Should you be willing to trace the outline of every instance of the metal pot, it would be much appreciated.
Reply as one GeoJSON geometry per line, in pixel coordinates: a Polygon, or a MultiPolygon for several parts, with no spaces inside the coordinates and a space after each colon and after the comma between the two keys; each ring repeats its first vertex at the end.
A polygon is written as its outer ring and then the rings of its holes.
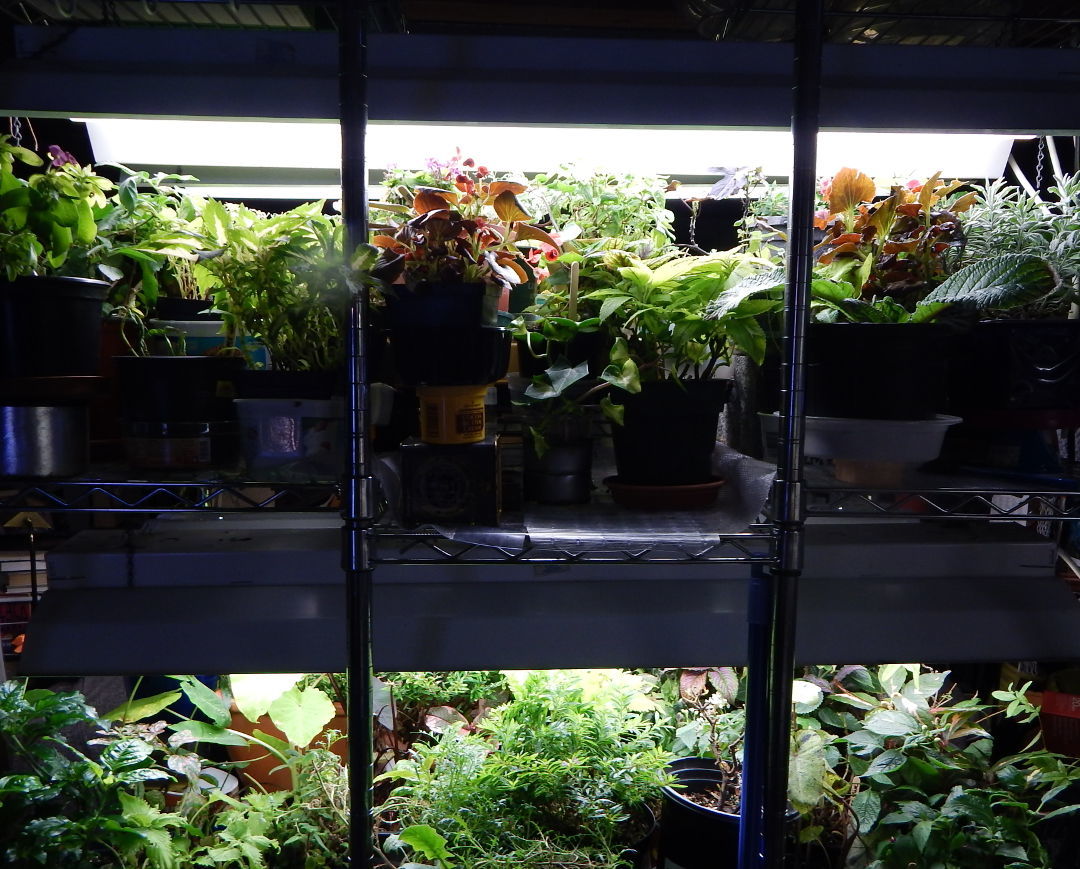
{"type": "Polygon", "coordinates": [[[88,429],[87,408],[83,405],[40,406],[18,405],[0,405],[0,477],[9,478],[40,477],[69,477],[84,472],[88,461],[88,429]]]}

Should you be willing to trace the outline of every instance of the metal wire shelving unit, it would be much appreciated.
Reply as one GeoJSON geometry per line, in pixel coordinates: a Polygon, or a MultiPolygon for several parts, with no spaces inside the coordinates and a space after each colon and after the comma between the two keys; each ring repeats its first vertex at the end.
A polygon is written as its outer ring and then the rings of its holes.
{"type": "MultiPolygon", "coordinates": [[[[298,499],[310,509],[343,513],[342,561],[347,573],[350,668],[360,675],[371,670],[371,572],[378,563],[457,564],[580,562],[631,563],[743,563],[772,568],[752,586],[752,672],[757,683],[750,707],[751,728],[741,868],[780,866],[787,743],[787,713],[795,592],[801,564],[803,519],[816,516],[864,518],[909,517],[990,521],[1080,519],[1080,493],[950,481],[871,491],[802,479],[802,337],[807,315],[797,268],[794,280],[789,288],[780,474],[770,520],[734,534],[666,540],[619,539],[588,542],[568,529],[565,539],[482,541],[430,531],[411,531],[379,526],[366,437],[366,373],[362,335],[363,305],[353,306],[348,408],[352,460],[340,486],[302,487],[240,481],[34,481],[0,493],[0,511],[103,512],[129,514],[277,509],[298,499]]],[[[808,194],[813,184],[813,138],[818,130],[817,99],[821,90],[821,51],[824,44],[878,42],[884,45],[1077,45],[1077,18],[1057,14],[1052,4],[1042,4],[1044,19],[997,15],[988,3],[971,3],[951,16],[910,3],[890,18],[878,3],[764,2],[755,6],[688,0],[681,5],[701,13],[698,30],[712,40],[796,41],[795,146],[795,205],[791,250],[807,263],[808,194]],[[943,36],[918,35],[918,21],[950,22],[943,36]]],[[[112,18],[88,0],[4,4],[17,21],[58,12],[47,23],[74,27],[97,16],[104,25],[144,24],[148,8],[169,12],[151,23],[194,24],[208,28],[337,29],[347,218],[354,239],[364,236],[363,210],[348,205],[365,199],[363,132],[366,122],[365,7],[394,20],[393,3],[298,3],[294,4],[228,3],[99,4],[112,10],[112,18]],[[298,12],[325,6],[326,15],[314,20],[298,12]]],[[[367,692],[358,688],[351,699],[350,726],[357,745],[371,732],[367,692]]],[[[353,763],[357,817],[367,808],[370,768],[353,763]]],[[[353,842],[354,865],[366,865],[369,845],[363,824],[356,824],[353,842]]]]}

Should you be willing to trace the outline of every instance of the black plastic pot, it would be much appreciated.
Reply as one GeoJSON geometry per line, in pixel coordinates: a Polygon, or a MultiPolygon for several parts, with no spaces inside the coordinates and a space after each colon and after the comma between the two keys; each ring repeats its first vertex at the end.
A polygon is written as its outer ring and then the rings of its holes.
{"type": "Polygon", "coordinates": [[[412,327],[394,328],[389,331],[397,381],[406,386],[454,386],[492,384],[506,375],[509,362],[511,338],[511,330],[494,326],[473,326],[466,328],[418,328],[412,327]]]}
{"type": "Polygon", "coordinates": [[[593,486],[591,477],[593,450],[593,439],[587,435],[587,427],[583,431],[569,437],[548,437],[548,448],[542,456],[537,456],[531,437],[527,439],[524,455],[524,499],[544,504],[581,504],[590,501],[593,486]]]}
{"type": "Polygon", "coordinates": [[[403,285],[391,287],[386,300],[386,324],[390,329],[409,328],[441,328],[457,330],[496,324],[498,295],[484,283],[423,283],[411,289],[403,285]]]}
{"type": "Polygon", "coordinates": [[[124,439],[129,462],[136,467],[151,469],[190,469],[219,468],[233,464],[239,456],[233,403],[236,376],[244,366],[243,358],[214,356],[179,357],[116,357],[116,362],[124,421],[124,439]]]}
{"type": "MultiPolygon", "coordinates": [[[[1041,414],[1060,414],[1080,408],[1080,320],[998,320],[977,322],[971,330],[957,337],[950,358],[950,412],[967,417],[1021,424],[1030,416],[1035,424],[1041,414]]],[[[1058,419],[1054,422],[1060,427],[1076,425],[1080,419],[1058,419]]]]}
{"type": "MultiPolygon", "coordinates": [[[[689,796],[710,791],[721,781],[721,771],[714,769],[687,769],[676,771],[679,787],[665,787],[662,792],[658,867],[678,867],[682,869],[734,869],[738,864],[740,816],[699,805],[689,796]]],[[[797,820],[798,814],[792,810],[787,815],[789,823],[797,820]]]]}
{"type": "Polygon", "coordinates": [[[713,479],[712,456],[716,443],[719,416],[731,387],[730,380],[664,381],[643,384],[641,393],[617,396],[625,408],[624,424],[613,426],[613,440],[618,482],[637,485],[685,485],[705,483],[713,479]]]}
{"type": "MultiPolygon", "coordinates": [[[[949,327],[933,323],[905,324],[883,323],[814,323],[809,326],[806,348],[806,412],[811,416],[876,419],[929,419],[946,408],[946,351],[953,332],[949,327]]],[[[779,364],[775,369],[779,386],[779,364]]],[[[772,384],[762,386],[772,392],[772,384]]]]}
{"type": "Polygon", "coordinates": [[[11,282],[0,282],[0,380],[29,377],[92,376],[98,373],[102,326],[102,305],[108,286],[107,282],[74,277],[26,276],[11,282]]]}

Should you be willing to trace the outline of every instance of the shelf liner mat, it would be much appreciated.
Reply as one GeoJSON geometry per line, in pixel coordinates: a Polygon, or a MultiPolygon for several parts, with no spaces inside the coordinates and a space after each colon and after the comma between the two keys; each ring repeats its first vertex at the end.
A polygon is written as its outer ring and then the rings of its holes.
{"type": "MultiPolygon", "coordinates": [[[[436,530],[446,539],[466,544],[518,551],[530,546],[534,549],[549,549],[570,554],[592,552],[662,551],[665,546],[677,552],[688,549],[701,551],[718,544],[720,536],[744,532],[762,513],[776,473],[776,465],[748,457],[720,443],[713,454],[713,473],[725,480],[715,505],[709,509],[662,512],[632,510],[613,503],[605,490],[599,488],[590,504],[553,506],[529,504],[526,510],[524,531],[516,532],[505,528],[457,527],[436,526],[436,530]]],[[[597,470],[593,479],[603,479],[597,470]]]]}

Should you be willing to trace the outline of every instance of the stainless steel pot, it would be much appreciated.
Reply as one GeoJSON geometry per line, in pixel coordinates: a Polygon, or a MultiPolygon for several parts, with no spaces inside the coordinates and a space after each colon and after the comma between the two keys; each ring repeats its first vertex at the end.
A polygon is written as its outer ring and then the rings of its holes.
{"type": "Polygon", "coordinates": [[[0,405],[0,478],[42,477],[68,477],[85,471],[88,460],[88,424],[86,407],[81,405],[43,406],[0,405]]]}

